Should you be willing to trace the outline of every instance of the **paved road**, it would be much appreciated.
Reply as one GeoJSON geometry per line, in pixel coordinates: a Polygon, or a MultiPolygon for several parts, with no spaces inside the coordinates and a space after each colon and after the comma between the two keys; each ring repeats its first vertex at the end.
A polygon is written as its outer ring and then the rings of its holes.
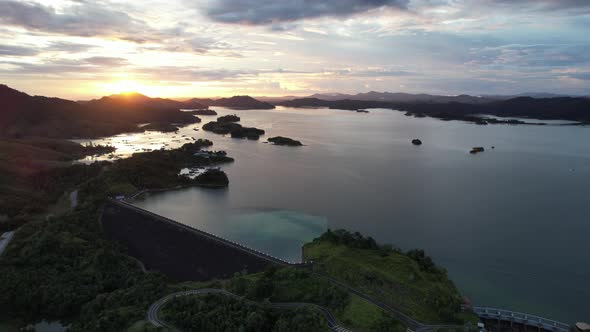
{"type": "Polygon", "coordinates": [[[72,210],[76,208],[78,204],[78,189],[76,189],[69,194],[70,206],[70,207],[72,210]]]}
{"type": "MultiPolygon", "coordinates": [[[[153,303],[148,310],[147,315],[147,320],[153,325],[159,327],[165,327],[171,330],[178,331],[176,328],[159,318],[158,314],[160,310],[166,303],[175,298],[185,296],[194,295],[215,294],[219,294],[237,299],[245,300],[246,302],[254,304],[259,304],[259,303],[251,301],[222,289],[203,288],[205,289],[200,289],[184,291],[173,293],[166,296],[153,303]]],[[[323,315],[330,329],[336,332],[352,332],[352,331],[338,324],[339,323],[328,309],[314,304],[306,303],[272,303],[270,306],[277,309],[295,309],[309,306],[313,307],[323,315]]]]}
{"type": "Polygon", "coordinates": [[[14,235],[14,231],[10,231],[12,232],[7,232],[2,234],[0,237],[0,255],[1,255],[10,242],[14,235]]]}

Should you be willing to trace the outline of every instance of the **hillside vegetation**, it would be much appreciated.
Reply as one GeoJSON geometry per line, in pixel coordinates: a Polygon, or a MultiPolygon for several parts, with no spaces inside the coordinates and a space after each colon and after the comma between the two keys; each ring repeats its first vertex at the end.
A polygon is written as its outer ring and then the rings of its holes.
{"type": "Polygon", "coordinates": [[[331,277],[400,310],[410,316],[420,321],[435,323],[463,323],[460,311],[461,297],[457,289],[447,275],[445,270],[435,265],[431,259],[421,250],[413,250],[405,253],[390,246],[380,246],[371,238],[366,238],[358,233],[351,233],[341,230],[327,232],[312,242],[304,245],[304,259],[314,261],[314,270],[331,277]]]}
{"type": "Polygon", "coordinates": [[[135,93],[109,96],[86,102],[76,102],[68,100],[38,96],[31,96],[25,93],[12,89],[5,85],[0,85],[0,99],[2,103],[2,112],[0,116],[0,137],[20,138],[26,136],[36,136],[68,139],[76,137],[99,137],[110,136],[127,132],[139,132],[144,131],[137,125],[152,122],[171,124],[176,123],[188,124],[198,122],[197,118],[190,113],[181,111],[182,108],[202,108],[204,105],[194,102],[180,102],[168,99],[152,98],[135,93]]]}
{"type": "Polygon", "coordinates": [[[98,222],[98,210],[94,207],[86,205],[65,216],[30,222],[22,226],[0,260],[0,310],[25,322],[37,321],[41,319],[57,320],[74,323],[70,331],[120,331],[132,322],[142,319],[145,314],[144,307],[165,293],[166,284],[163,276],[156,274],[143,274],[136,262],[123,254],[121,250],[103,238],[98,222]]]}
{"type": "Polygon", "coordinates": [[[205,295],[201,296],[182,297],[174,299],[164,307],[162,318],[168,322],[186,332],[197,331],[223,332],[228,331],[261,332],[277,332],[281,331],[308,332],[330,331],[323,317],[317,312],[309,308],[302,308],[294,310],[282,310],[272,309],[267,306],[255,304],[221,295],[205,295]]]}
{"type": "MultiPolygon", "coordinates": [[[[67,186],[80,188],[79,205],[72,211],[63,215],[29,220],[21,226],[0,259],[0,311],[17,324],[25,324],[43,319],[58,320],[71,325],[69,331],[123,331],[135,324],[142,321],[150,304],[171,291],[169,282],[163,275],[156,273],[143,273],[136,260],[126,256],[126,250],[105,239],[98,220],[101,206],[106,197],[129,187],[147,189],[167,187],[181,184],[192,185],[227,184],[227,178],[222,171],[192,180],[178,175],[179,168],[193,164],[200,165],[233,160],[223,154],[210,158],[194,156],[194,152],[213,143],[204,139],[170,151],[157,151],[135,154],[130,158],[109,163],[70,166],[59,169],[62,177],[54,179],[60,188],[67,186]]],[[[41,208],[48,207],[39,202],[41,208]]]]}
{"type": "Polygon", "coordinates": [[[192,99],[191,102],[195,102],[209,106],[217,106],[230,108],[237,109],[273,109],[276,107],[269,103],[260,101],[256,99],[249,96],[234,96],[229,98],[209,99],[192,99]]]}
{"type": "Polygon", "coordinates": [[[317,304],[330,310],[345,326],[363,331],[372,332],[390,331],[395,332],[405,331],[405,327],[379,308],[351,294],[344,288],[318,275],[306,270],[290,267],[281,269],[270,268],[263,273],[250,275],[238,275],[228,281],[225,287],[232,293],[244,296],[250,300],[259,301],[268,300],[272,302],[301,302],[317,304]]]}
{"type": "Polygon", "coordinates": [[[47,212],[47,208],[54,203],[66,192],[74,189],[77,185],[98,174],[102,166],[98,163],[90,166],[80,165],[73,165],[72,161],[88,155],[94,155],[113,151],[114,148],[106,146],[83,146],[79,144],[67,141],[33,137],[13,139],[8,138],[0,140],[0,231],[14,228],[28,220],[39,218],[41,214],[47,212]]]}

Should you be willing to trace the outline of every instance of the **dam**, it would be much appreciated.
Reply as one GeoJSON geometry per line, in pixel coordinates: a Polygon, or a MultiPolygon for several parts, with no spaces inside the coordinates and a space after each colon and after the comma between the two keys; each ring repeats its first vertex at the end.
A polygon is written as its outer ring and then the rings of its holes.
{"type": "Polygon", "coordinates": [[[103,207],[100,223],[107,238],[125,246],[128,254],[142,262],[148,270],[158,271],[163,273],[175,280],[182,281],[192,280],[197,281],[209,280],[215,278],[228,278],[239,272],[252,273],[264,271],[269,265],[280,266],[299,266],[303,264],[293,264],[270,255],[197,229],[139,208],[119,200],[109,199],[103,207]]]}

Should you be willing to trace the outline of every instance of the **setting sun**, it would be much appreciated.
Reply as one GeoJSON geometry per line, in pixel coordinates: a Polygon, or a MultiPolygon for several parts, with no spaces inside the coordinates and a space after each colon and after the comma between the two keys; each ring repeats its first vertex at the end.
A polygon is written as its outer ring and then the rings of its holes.
{"type": "Polygon", "coordinates": [[[134,92],[142,92],[139,90],[142,90],[143,86],[137,82],[133,80],[122,80],[112,83],[108,84],[104,87],[111,93],[120,94],[124,94],[134,92]]]}

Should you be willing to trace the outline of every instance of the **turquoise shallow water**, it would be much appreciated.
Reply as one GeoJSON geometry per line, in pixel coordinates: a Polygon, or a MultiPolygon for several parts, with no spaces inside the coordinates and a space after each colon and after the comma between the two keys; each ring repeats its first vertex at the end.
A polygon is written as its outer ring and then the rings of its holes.
{"type": "Polygon", "coordinates": [[[244,212],[235,214],[229,218],[228,223],[233,223],[232,227],[226,229],[225,233],[228,238],[237,239],[242,243],[249,246],[255,247],[291,262],[301,262],[301,251],[299,250],[303,244],[310,241],[327,230],[327,218],[308,215],[303,213],[294,211],[278,210],[279,211],[244,212]]]}
{"type": "MultiPolygon", "coordinates": [[[[230,188],[219,190],[194,188],[151,195],[137,204],[154,212],[291,260],[299,256],[300,245],[321,233],[327,227],[358,231],[403,248],[424,248],[437,262],[445,267],[460,289],[476,304],[523,311],[569,322],[590,319],[590,240],[590,200],[590,128],[566,126],[520,126],[498,125],[479,126],[467,123],[411,118],[392,110],[373,110],[368,114],[322,109],[279,109],[275,110],[233,111],[219,109],[220,114],[239,113],[244,125],[266,129],[268,137],[280,135],[302,140],[306,146],[297,148],[273,146],[259,142],[231,139],[186,127],[175,136],[152,138],[172,142],[184,135],[211,139],[215,144],[213,149],[224,149],[237,160],[234,164],[222,166],[230,178],[230,188]],[[486,151],[475,156],[468,153],[472,146],[484,146],[486,151]],[[418,147],[409,142],[414,138],[419,138],[425,143],[418,147]]],[[[148,142],[148,138],[135,137],[134,142],[148,142]]]]}

